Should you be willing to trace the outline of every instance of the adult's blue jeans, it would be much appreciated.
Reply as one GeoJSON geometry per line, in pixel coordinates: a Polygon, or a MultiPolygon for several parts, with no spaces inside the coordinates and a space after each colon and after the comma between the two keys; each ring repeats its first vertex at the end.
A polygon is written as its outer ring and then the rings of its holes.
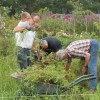
{"type": "Polygon", "coordinates": [[[90,89],[94,89],[95,90],[97,85],[98,79],[97,73],[99,73],[97,71],[98,67],[97,69],[98,63],[98,54],[99,44],[97,40],[94,39],[92,40],[91,41],[90,54],[91,54],[89,64],[88,62],[88,67],[90,74],[92,74],[96,76],[96,79],[90,80],[90,89]]]}
{"type": "Polygon", "coordinates": [[[31,66],[32,64],[30,57],[30,49],[18,47],[17,53],[17,57],[20,68],[22,70],[27,68],[27,66],[31,66]]]}

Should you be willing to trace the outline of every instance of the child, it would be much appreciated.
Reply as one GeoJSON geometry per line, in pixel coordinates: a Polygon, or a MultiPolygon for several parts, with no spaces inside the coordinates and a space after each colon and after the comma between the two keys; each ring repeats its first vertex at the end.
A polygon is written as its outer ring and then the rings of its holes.
{"type": "Polygon", "coordinates": [[[21,19],[17,26],[14,28],[13,32],[16,32],[15,35],[17,50],[17,57],[20,67],[21,71],[24,71],[22,70],[27,68],[26,67],[30,65],[31,62],[29,58],[28,58],[30,55],[30,49],[26,47],[25,46],[24,42],[23,42],[25,34],[28,32],[24,30],[28,29],[30,27],[29,20],[30,18],[31,20],[31,17],[29,13],[27,12],[22,12],[21,17],[21,19]]]}

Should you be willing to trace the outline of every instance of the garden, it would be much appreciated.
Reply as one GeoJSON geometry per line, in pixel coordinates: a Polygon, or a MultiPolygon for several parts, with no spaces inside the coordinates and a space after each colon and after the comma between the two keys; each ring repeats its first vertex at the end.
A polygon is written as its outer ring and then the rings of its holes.
{"type": "MultiPolygon", "coordinates": [[[[21,81],[15,79],[11,77],[12,72],[20,71],[16,58],[15,51],[16,53],[16,48],[14,34],[12,31],[13,29],[17,24],[19,20],[16,16],[9,17],[6,12],[9,12],[9,8],[0,7],[0,100],[95,100],[93,99],[98,100],[100,96],[100,62],[98,64],[98,83],[96,92],[93,94],[88,94],[87,92],[89,88],[89,81],[86,81],[86,85],[82,84],[83,83],[76,85],[75,86],[59,94],[59,90],[58,92],[57,90],[55,94],[47,94],[49,93],[39,94],[34,91],[34,90],[37,83],[45,83],[49,84],[47,87],[51,84],[55,86],[68,87],[70,83],[82,75],[81,70],[82,72],[82,64],[83,62],[78,59],[74,59],[71,65],[71,67],[68,72],[67,70],[66,72],[65,67],[66,62],[64,61],[58,61],[54,59],[53,59],[49,63],[49,57],[51,54],[41,60],[36,61],[34,58],[32,67],[28,67],[26,70],[27,72],[28,73],[23,76],[21,81]]],[[[96,39],[100,42],[100,15],[98,16],[92,12],[88,10],[84,11],[74,11],[70,18],[69,22],[67,24],[64,18],[60,19],[61,18],[53,18],[45,14],[49,11],[48,10],[47,8],[44,9],[42,9],[42,13],[41,14],[41,10],[37,13],[44,18],[41,18],[40,23],[41,27],[37,32],[36,46],[38,51],[39,46],[39,42],[41,38],[43,38],[47,36],[53,36],[57,38],[62,42],[63,48],[67,47],[69,43],[75,40],[88,39],[96,39]]],[[[100,56],[100,53],[100,49],[99,51],[100,56]]],[[[99,57],[99,61],[100,59],[99,55],[99,57]]]]}

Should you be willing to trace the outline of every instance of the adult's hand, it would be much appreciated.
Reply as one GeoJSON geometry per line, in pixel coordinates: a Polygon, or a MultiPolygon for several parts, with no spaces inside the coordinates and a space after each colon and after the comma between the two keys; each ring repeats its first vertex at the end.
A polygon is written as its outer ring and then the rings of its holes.
{"type": "Polygon", "coordinates": [[[15,32],[19,32],[25,30],[27,28],[24,26],[16,26],[13,31],[15,34],[15,32]]]}
{"type": "Polygon", "coordinates": [[[85,61],[83,67],[86,67],[87,66],[90,59],[90,56],[92,56],[88,53],[86,53],[85,61]]]}

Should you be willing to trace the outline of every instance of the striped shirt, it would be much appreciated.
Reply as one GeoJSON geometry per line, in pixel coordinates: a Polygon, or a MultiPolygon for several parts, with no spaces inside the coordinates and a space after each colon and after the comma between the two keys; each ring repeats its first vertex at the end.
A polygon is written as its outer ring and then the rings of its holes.
{"type": "Polygon", "coordinates": [[[69,56],[69,57],[73,58],[74,57],[86,57],[86,53],[88,53],[89,52],[91,43],[90,44],[91,40],[78,40],[76,41],[75,41],[71,43],[70,44],[65,50],[66,50],[66,52],[69,56]]]}

